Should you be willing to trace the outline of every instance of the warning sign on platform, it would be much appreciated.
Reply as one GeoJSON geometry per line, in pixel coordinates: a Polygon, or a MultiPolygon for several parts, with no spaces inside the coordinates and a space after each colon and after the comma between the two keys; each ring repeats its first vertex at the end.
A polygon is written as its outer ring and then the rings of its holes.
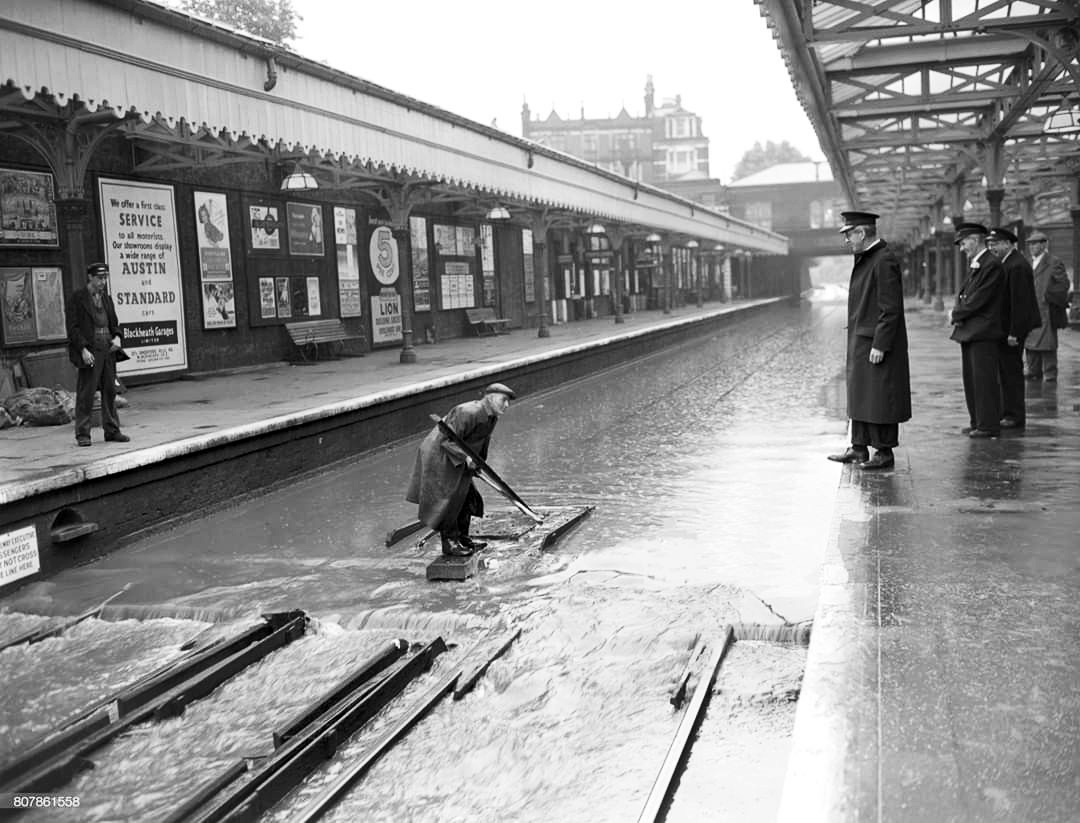
{"type": "Polygon", "coordinates": [[[11,532],[0,534],[0,586],[9,583],[40,571],[40,561],[35,526],[31,525],[11,532]]]}

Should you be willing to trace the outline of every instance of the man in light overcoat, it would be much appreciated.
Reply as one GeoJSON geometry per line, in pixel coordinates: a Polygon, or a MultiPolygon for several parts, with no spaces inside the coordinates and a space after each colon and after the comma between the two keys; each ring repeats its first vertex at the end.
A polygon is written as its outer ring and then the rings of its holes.
{"type": "Polygon", "coordinates": [[[1051,320],[1051,305],[1063,307],[1067,304],[1069,291],[1069,280],[1063,261],[1049,252],[1047,235],[1039,231],[1034,231],[1026,239],[1032,262],[1041,323],[1029,335],[1025,343],[1026,377],[1032,381],[1044,380],[1049,383],[1056,382],[1058,370],[1057,350],[1058,346],[1057,330],[1051,320]]]}

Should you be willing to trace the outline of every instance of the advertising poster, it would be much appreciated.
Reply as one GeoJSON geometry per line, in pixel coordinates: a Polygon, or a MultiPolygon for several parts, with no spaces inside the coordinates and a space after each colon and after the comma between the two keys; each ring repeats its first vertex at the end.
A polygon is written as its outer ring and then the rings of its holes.
{"type": "Polygon", "coordinates": [[[0,316],[3,324],[4,344],[35,342],[37,337],[33,299],[32,273],[29,267],[23,268],[0,268],[0,316]]]}
{"type": "Polygon", "coordinates": [[[221,193],[195,191],[193,196],[196,215],[203,305],[203,329],[235,328],[236,324],[230,238],[226,195],[221,193]]]}
{"type": "Polygon", "coordinates": [[[277,303],[275,293],[275,284],[273,278],[265,277],[259,279],[260,309],[260,314],[262,319],[271,319],[277,317],[277,303]]]}
{"type": "Polygon", "coordinates": [[[291,286],[289,277],[280,277],[276,279],[277,305],[277,316],[280,318],[292,318],[292,307],[291,286]]]}
{"type": "Polygon", "coordinates": [[[180,370],[187,367],[186,337],[183,319],[183,297],[178,247],[174,191],[172,186],[101,178],[99,184],[104,247],[110,271],[109,286],[120,324],[124,348],[131,358],[117,366],[118,374],[131,375],[180,370]]]}
{"type": "Polygon", "coordinates": [[[194,202],[196,212],[201,278],[205,281],[233,281],[226,195],[221,193],[195,191],[194,202]]]}
{"type": "Polygon", "coordinates": [[[307,300],[306,302],[309,316],[318,316],[322,314],[321,309],[321,303],[318,277],[306,277],[307,295],[307,300]]]}
{"type": "Polygon", "coordinates": [[[431,291],[426,219],[421,217],[410,217],[410,240],[412,259],[412,272],[414,300],[414,311],[422,312],[431,310],[431,291]]]}
{"type": "Polygon", "coordinates": [[[289,242],[289,251],[291,255],[322,257],[325,253],[322,210],[322,205],[287,202],[286,207],[286,214],[289,242]]]}
{"type": "Polygon", "coordinates": [[[279,208],[271,205],[253,204],[248,207],[248,226],[251,251],[280,251],[281,226],[279,208]]]}
{"type": "Polygon", "coordinates": [[[397,243],[389,227],[382,225],[373,228],[369,244],[369,256],[372,272],[376,280],[383,286],[391,286],[397,282],[399,275],[399,264],[397,243]]]}
{"type": "Polygon", "coordinates": [[[33,268],[32,273],[37,336],[39,340],[64,340],[67,336],[62,276],[60,268],[33,268]]]}
{"type": "Polygon", "coordinates": [[[209,282],[204,281],[202,285],[203,305],[203,323],[205,329],[226,328],[236,327],[235,314],[234,286],[232,282],[223,283],[209,282]]]}
{"type": "Polygon", "coordinates": [[[531,229],[522,229],[524,296],[525,302],[530,303],[535,302],[535,278],[533,236],[531,229]]]}
{"type": "Polygon", "coordinates": [[[340,207],[334,207],[335,240],[337,261],[340,317],[362,317],[362,309],[359,262],[357,248],[357,218],[355,209],[340,207]]]}
{"type": "Polygon", "coordinates": [[[373,345],[400,343],[402,339],[402,324],[400,295],[392,288],[384,287],[379,294],[371,298],[373,345]]]}
{"type": "Polygon", "coordinates": [[[53,178],[51,174],[0,168],[0,246],[59,246],[58,225],[54,197],[53,178]]]}

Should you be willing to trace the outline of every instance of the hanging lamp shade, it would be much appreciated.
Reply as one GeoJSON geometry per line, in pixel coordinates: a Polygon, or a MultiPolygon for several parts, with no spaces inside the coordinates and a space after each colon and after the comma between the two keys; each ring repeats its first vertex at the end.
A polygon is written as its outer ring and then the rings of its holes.
{"type": "Polygon", "coordinates": [[[280,187],[280,191],[301,191],[318,189],[318,183],[314,176],[309,173],[302,170],[298,163],[293,163],[293,170],[282,179],[280,187]]]}

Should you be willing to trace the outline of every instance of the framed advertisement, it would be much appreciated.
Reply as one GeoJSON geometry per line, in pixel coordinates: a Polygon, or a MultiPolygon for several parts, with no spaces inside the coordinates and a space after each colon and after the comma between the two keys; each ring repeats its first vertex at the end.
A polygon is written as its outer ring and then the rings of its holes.
{"type": "Polygon", "coordinates": [[[58,223],[55,203],[53,175],[49,173],[0,168],[0,246],[59,247],[58,223]]]}
{"type": "Polygon", "coordinates": [[[335,242],[337,257],[338,290],[340,314],[341,318],[362,316],[360,269],[357,249],[358,245],[357,218],[355,209],[343,207],[334,207],[335,242]]]}
{"type": "Polygon", "coordinates": [[[195,191],[193,195],[196,218],[196,232],[198,241],[204,329],[236,328],[236,318],[230,237],[227,204],[227,197],[224,193],[195,191]]]}
{"type": "Polygon", "coordinates": [[[0,317],[3,327],[4,344],[31,343],[37,339],[33,298],[32,273],[29,267],[0,268],[0,317]]]}
{"type": "Polygon", "coordinates": [[[121,375],[165,372],[188,368],[183,294],[173,185],[100,178],[98,182],[104,245],[111,274],[109,286],[116,308],[125,350],[131,358],[117,366],[121,375]]]}
{"type": "Polygon", "coordinates": [[[322,206],[317,204],[286,202],[286,218],[289,242],[289,253],[296,256],[304,256],[321,257],[325,255],[325,245],[322,206]]]}
{"type": "Polygon", "coordinates": [[[260,315],[262,319],[271,319],[278,317],[275,284],[274,278],[268,277],[260,277],[258,281],[260,302],[260,315]]]}
{"type": "Polygon", "coordinates": [[[67,336],[65,308],[61,269],[56,267],[32,268],[32,277],[35,311],[35,321],[38,340],[66,340],[67,336]]]}
{"type": "Polygon", "coordinates": [[[277,204],[261,203],[249,203],[245,214],[249,248],[253,252],[279,252],[281,248],[281,235],[282,231],[281,210],[277,204]]]}

